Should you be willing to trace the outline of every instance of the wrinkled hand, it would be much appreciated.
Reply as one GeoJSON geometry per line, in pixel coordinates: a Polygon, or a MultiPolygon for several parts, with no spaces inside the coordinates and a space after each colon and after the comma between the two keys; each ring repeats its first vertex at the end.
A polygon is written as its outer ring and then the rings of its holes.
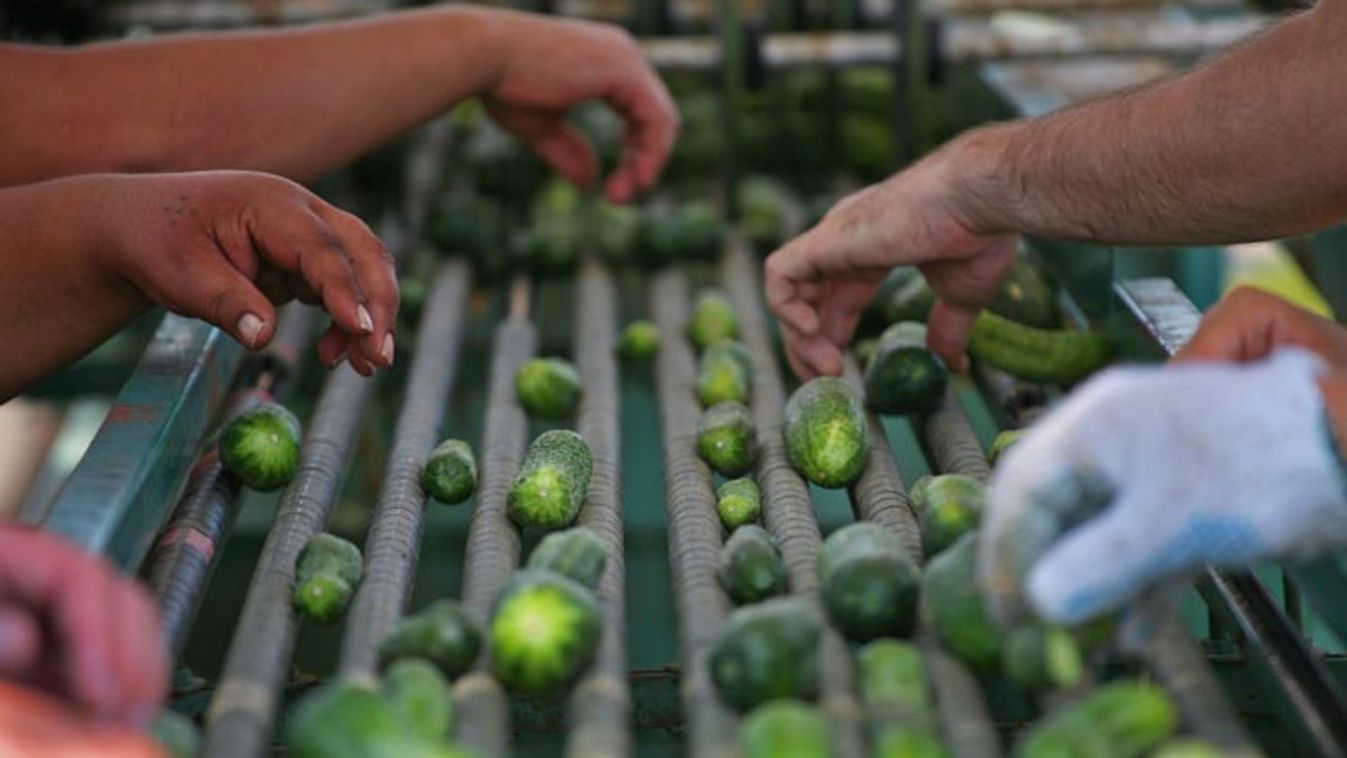
{"type": "Polygon", "coordinates": [[[1347,368],[1347,331],[1339,324],[1303,309],[1273,294],[1250,287],[1239,287],[1229,293],[1206,313],[1198,330],[1191,339],[1175,356],[1174,362],[1207,361],[1227,361],[1246,362],[1262,359],[1280,347],[1297,346],[1317,354],[1330,366],[1337,369],[1347,368]]]}
{"type": "Polygon", "coordinates": [[[1024,594],[1040,616],[1066,623],[1079,622],[1116,609],[1145,587],[1187,575],[1207,564],[1241,566],[1272,556],[1309,554],[1347,542],[1347,482],[1330,444],[1318,378],[1326,367],[1317,357],[1297,348],[1284,348],[1265,360],[1243,365],[1213,364],[1111,369],[1085,384],[1008,452],[993,475],[980,555],[980,581],[998,617],[1010,622],[1023,610],[1024,594]]]}
{"type": "Polygon", "coordinates": [[[507,52],[492,86],[483,94],[490,115],[507,130],[529,143],[533,150],[555,170],[581,187],[592,186],[600,169],[594,149],[566,119],[567,110],[586,101],[600,100],[621,116],[625,124],[623,151],[618,166],[608,178],[604,191],[613,202],[627,202],[655,183],[670,153],[678,128],[678,115],[671,97],[632,36],[616,26],[514,13],[500,13],[499,46],[507,52]]]}
{"type": "Polygon", "coordinates": [[[0,524],[0,676],[47,689],[99,715],[143,727],[154,716],[168,689],[168,660],[154,608],[147,594],[138,584],[117,574],[110,566],[52,536],[24,527],[0,524]]]}
{"type": "Polygon", "coordinates": [[[977,313],[991,302],[1015,258],[1019,244],[1017,235],[978,232],[962,209],[952,162],[943,150],[906,171],[843,199],[814,227],[773,253],[766,262],[765,281],[767,303],[780,320],[788,359],[800,378],[841,373],[843,353],[853,334],[861,311],[871,301],[887,271],[898,264],[917,264],[938,298],[928,321],[928,344],[956,369],[967,367],[963,351],[977,313]]]}
{"type": "Polygon", "coordinates": [[[299,185],[282,178],[254,172],[221,171],[108,177],[104,187],[107,226],[101,239],[112,240],[107,267],[153,301],[174,312],[212,322],[253,350],[267,345],[276,331],[275,304],[295,298],[325,306],[333,323],[317,344],[323,365],[334,366],[344,358],[364,376],[392,364],[398,295],[393,263],[385,248],[361,220],[332,206],[299,185]]]}

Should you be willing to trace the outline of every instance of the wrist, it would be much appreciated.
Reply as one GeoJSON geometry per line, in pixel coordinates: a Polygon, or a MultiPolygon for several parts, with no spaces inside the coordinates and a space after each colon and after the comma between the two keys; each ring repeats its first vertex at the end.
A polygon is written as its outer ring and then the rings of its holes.
{"type": "Polygon", "coordinates": [[[472,52],[466,58],[472,62],[468,68],[476,74],[470,90],[473,96],[486,96],[495,90],[505,78],[514,51],[520,43],[520,22],[527,19],[527,14],[500,8],[458,5],[438,10],[448,19],[454,40],[455,65],[462,65],[464,58],[462,54],[466,48],[472,52]]]}
{"type": "Polygon", "coordinates": [[[970,231],[985,236],[1022,231],[1023,226],[1015,219],[1015,210],[1023,205],[1024,188],[1013,160],[1012,140],[1019,127],[1019,123],[1011,122],[974,129],[964,133],[931,157],[945,178],[943,185],[949,188],[950,209],[970,231]]]}

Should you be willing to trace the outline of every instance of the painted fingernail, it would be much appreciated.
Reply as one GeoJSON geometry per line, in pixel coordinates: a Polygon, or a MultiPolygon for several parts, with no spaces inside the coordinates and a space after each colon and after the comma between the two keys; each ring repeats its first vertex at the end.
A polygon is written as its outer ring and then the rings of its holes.
{"type": "Polygon", "coordinates": [[[373,323],[371,315],[365,305],[360,304],[357,309],[357,313],[359,321],[360,327],[363,333],[367,334],[373,331],[373,323]]]}
{"type": "Polygon", "coordinates": [[[259,336],[264,326],[262,319],[254,314],[249,312],[240,317],[237,328],[244,341],[245,345],[251,348],[256,346],[259,336]]]}
{"type": "Polygon", "coordinates": [[[389,333],[385,335],[381,351],[381,355],[386,362],[391,365],[393,361],[395,349],[393,334],[389,333]]]}

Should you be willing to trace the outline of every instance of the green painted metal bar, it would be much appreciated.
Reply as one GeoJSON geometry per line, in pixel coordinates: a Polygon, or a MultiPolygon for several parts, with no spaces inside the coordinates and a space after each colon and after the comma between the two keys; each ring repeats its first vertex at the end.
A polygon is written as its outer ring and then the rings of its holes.
{"type": "Polygon", "coordinates": [[[202,437],[224,401],[245,353],[242,346],[207,323],[169,314],[164,319],[131,378],[121,390],[104,423],[85,454],[46,511],[41,526],[92,553],[101,554],[125,571],[135,571],[152,544],[154,535],[182,491],[202,437]]]}

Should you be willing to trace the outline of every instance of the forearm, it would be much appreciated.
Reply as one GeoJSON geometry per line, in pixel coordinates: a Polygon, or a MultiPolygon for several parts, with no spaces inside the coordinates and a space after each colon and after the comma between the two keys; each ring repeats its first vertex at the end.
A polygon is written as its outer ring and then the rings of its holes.
{"type": "Polygon", "coordinates": [[[0,47],[0,92],[15,93],[0,100],[0,135],[8,159],[0,163],[0,184],[15,184],[69,174],[103,171],[185,170],[223,167],[269,171],[302,180],[312,179],[489,86],[499,64],[500,28],[518,17],[504,12],[462,8],[439,8],[299,29],[187,35],[92,45],[68,50],[14,46],[0,47]]]}
{"type": "Polygon", "coordinates": [[[99,265],[103,257],[100,215],[109,188],[101,177],[80,177],[0,190],[0,260],[6,275],[0,278],[0,344],[5,352],[0,364],[0,403],[18,393],[23,387],[81,356],[114,333],[150,304],[135,289],[99,265]]]}
{"type": "Polygon", "coordinates": [[[1347,9],[1340,0],[1323,0],[1317,8],[1295,17],[1215,61],[1171,80],[1030,121],[994,127],[967,135],[947,154],[960,178],[970,227],[983,232],[1014,231],[1050,237],[1130,244],[1195,244],[1262,239],[1299,233],[1326,225],[1347,214],[1347,65],[1347,9]]]}

